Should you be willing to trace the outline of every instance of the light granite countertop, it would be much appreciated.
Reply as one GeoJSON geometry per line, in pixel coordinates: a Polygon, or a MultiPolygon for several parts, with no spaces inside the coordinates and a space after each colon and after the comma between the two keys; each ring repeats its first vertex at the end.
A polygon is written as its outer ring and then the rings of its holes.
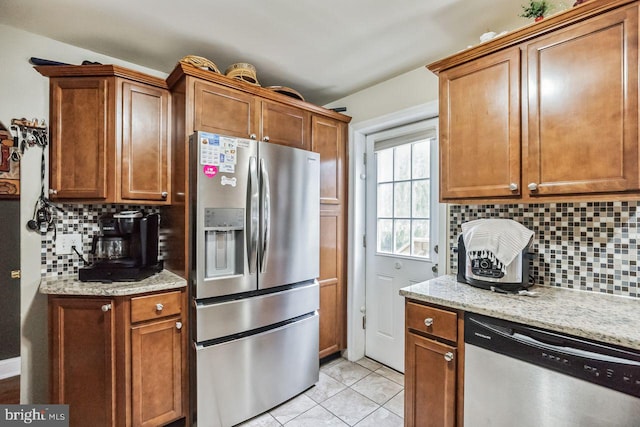
{"type": "Polygon", "coordinates": [[[534,286],[528,290],[539,293],[536,297],[497,293],[457,282],[455,275],[447,275],[412,285],[401,289],[400,294],[406,298],[525,324],[602,342],[640,350],[640,299],[546,286],[534,286]]]}
{"type": "Polygon", "coordinates": [[[77,276],[49,277],[42,278],[39,289],[40,293],[46,294],[63,295],[92,296],[126,296],[150,292],[183,288],[187,284],[186,280],[175,274],[166,270],[160,272],[140,281],[130,282],[114,282],[110,283],[94,282],[83,282],[78,280],[77,276]]]}

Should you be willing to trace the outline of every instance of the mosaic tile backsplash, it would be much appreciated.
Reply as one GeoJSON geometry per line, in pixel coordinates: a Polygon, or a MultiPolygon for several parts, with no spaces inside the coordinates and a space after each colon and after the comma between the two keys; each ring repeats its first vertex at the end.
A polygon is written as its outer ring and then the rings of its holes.
{"type": "Polygon", "coordinates": [[[56,234],[75,233],[81,234],[83,239],[83,256],[87,261],[91,261],[90,253],[93,236],[99,233],[98,220],[100,216],[128,210],[139,210],[145,213],[160,213],[159,259],[163,259],[163,250],[166,244],[166,237],[163,233],[162,224],[162,213],[161,208],[145,206],[123,205],[98,205],[65,204],[59,205],[65,212],[56,212],[56,231],[51,230],[42,235],[41,250],[41,276],[46,277],[57,276],[76,275],[79,268],[83,266],[83,262],[75,253],[68,255],[56,255],[55,244],[56,234]]]}
{"type": "MultiPolygon", "coordinates": [[[[638,265],[640,261],[638,246],[640,231],[638,224],[639,201],[624,202],[594,202],[543,204],[479,205],[451,205],[449,213],[450,224],[449,235],[452,248],[456,245],[461,223],[482,218],[506,218],[515,220],[535,232],[531,248],[534,257],[531,262],[532,273],[537,284],[640,298],[638,290],[638,265]]],[[[457,256],[452,249],[450,253],[452,274],[457,271],[457,256]]]]}

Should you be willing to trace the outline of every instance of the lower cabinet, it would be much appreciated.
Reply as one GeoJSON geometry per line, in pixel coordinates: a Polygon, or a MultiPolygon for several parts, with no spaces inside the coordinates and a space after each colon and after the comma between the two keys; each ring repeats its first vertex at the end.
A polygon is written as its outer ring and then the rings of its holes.
{"type": "Polygon", "coordinates": [[[50,348],[50,403],[69,405],[70,426],[161,426],[184,417],[186,378],[186,329],[183,325],[184,292],[179,290],[138,296],[114,297],[49,296],[50,348]]]}
{"type": "Polygon", "coordinates": [[[405,308],[405,427],[447,427],[462,426],[462,392],[463,346],[462,319],[456,312],[407,301],[405,308]]]}

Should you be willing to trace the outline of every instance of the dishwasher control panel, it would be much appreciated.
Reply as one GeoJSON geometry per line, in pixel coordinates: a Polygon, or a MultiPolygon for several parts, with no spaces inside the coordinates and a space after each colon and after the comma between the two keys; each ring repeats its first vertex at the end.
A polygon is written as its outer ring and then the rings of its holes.
{"type": "Polygon", "coordinates": [[[640,398],[640,352],[542,329],[471,313],[465,313],[465,342],[480,347],[578,378],[640,398]]]}

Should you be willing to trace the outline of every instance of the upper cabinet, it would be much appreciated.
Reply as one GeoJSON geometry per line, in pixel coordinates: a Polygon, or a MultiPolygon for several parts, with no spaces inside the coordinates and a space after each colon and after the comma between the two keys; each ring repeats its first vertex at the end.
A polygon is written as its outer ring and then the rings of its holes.
{"type": "Polygon", "coordinates": [[[511,48],[444,71],[440,75],[440,102],[441,192],[442,198],[499,197],[517,194],[520,187],[520,51],[516,48],[511,48]]]}
{"type": "Polygon", "coordinates": [[[170,95],[163,80],[114,66],[49,66],[36,68],[41,74],[50,77],[50,124],[51,128],[50,175],[50,197],[55,200],[110,203],[169,204],[171,191],[170,168],[170,95]]]}
{"type": "Polygon", "coordinates": [[[439,74],[440,94],[441,200],[450,202],[492,200],[535,202],[599,197],[604,194],[620,198],[637,196],[640,185],[638,138],[638,1],[589,2],[430,65],[429,69],[439,74]]]}
{"type": "Polygon", "coordinates": [[[310,113],[302,109],[266,99],[261,99],[251,94],[205,81],[198,80],[194,82],[194,130],[203,131],[245,138],[258,139],[262,141],[291,146],[297,148],[309,149],[310,113]]]}

